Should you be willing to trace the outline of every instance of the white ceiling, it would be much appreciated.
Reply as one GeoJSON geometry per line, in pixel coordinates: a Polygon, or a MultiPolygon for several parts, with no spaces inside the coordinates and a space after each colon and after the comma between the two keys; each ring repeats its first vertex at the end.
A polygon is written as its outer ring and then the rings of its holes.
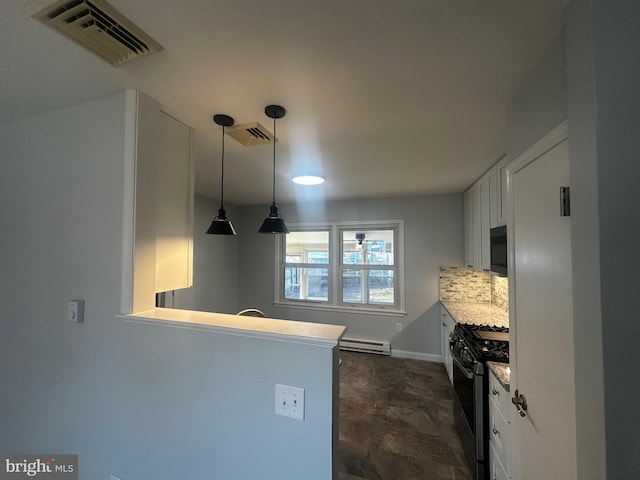
{"type": "MultiPolygon", "coordinates": [[[[29,17],[44,0],[3,0],[0,9],[0,124],[103,96],[128,88],[137,88],[158,100],[170,113],[195,129],[196,191],[215,198],[219,193],[220,129],[210,118],[217,112],[233,116],[237,124],[258,121],[271,130],[273,122],[264,115],[264,106],[275,102],[287,108],[287,115],[277,123],[277,196],[278,202],[423,194],[463,191],[504,153],[505,104],[560,28],[563,0],[140,0],[110,0],[111,4],[165,47],[165,51],[115,68],[29,17]],[[304,171],[323,174],[328,181],[322,186],[302,187],[290,183],[291,175],[304,171]]],[[[271,202],[272,146],[244,147],[226,137],[225,202],[243,205],[271,202]]]]}

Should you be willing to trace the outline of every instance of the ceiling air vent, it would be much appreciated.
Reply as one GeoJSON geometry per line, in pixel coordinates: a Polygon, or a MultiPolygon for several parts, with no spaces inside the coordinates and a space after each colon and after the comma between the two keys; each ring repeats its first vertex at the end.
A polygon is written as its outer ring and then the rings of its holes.
{"type": "Polygon", "coordinates": [[[37,19],[85,48],[114,66],[118,66],[133,59],[163,50],[164,48],[104,0],[63,0],[54,2],[44,9],[34,14],[33,18],[37,19]]]}
{"type": "Polygon", "coordinates": [[[226,129],[226,133],[244,146],[253,146],[273,143],[274,135],[258,122],[249,123],[235,126],[226,129]]]}

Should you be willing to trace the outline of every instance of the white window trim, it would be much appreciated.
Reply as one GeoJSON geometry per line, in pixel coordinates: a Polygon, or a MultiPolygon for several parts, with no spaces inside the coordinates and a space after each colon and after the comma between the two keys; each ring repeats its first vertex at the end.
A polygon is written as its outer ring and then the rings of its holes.
{"type": "Polygon", "coordinates": [[[390,316],[406,316],[405,291],[404,246],[404,219],[391,219],[389,220],[352,221],[312,223],[289,223],[290,230],[306,231],[329,230],[329,264],[331,292],[329,296],[335,303],[328,301],[298,300],[288,300],[283,298],[283,275],[285,258],[284,253],[285,240],[283,235],[277,236],[276,243],[275,259],[274,306],[345,313],[390,316]],[[398,302],[396,306],[341,303],[340,298],[340,282],[336,280],[340,268],[340,260],[339,255],[331,254],[337,244],[337,251],[341,251],[340,246],[340,231],[349,228],[367,229],[372,230],[390,228],[397,228],[396,259],[397,263],[396,268],[397,278],[396,278],[398,302]]]}

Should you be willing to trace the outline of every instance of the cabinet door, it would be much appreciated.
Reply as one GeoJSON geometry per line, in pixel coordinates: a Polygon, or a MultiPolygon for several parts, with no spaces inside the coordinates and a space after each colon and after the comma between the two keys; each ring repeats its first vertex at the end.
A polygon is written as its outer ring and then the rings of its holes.
{"type": "Polygon", "coordinates": [[[481,220],[482,216],[481,203],[481,188],[479,184],[475,185],[472,190],[472,202],[473,224],[473,246],[474,258],[473,267],[477,269],[481,269],[482,250],[481,241],[481,235],[482,227],[481,220]]]}
{"type": "Polygon", "coordinates": [[[471,190],[467,190],[464,195],[465,239],[465,265],[472,267],[474,266],[474,234],[473,211],[474,206],[473,201],[473,195],[471,190]]]}
{"type": "Polygon", "coordinates": [[[192,285],[192,248],[193,226],[193,173],[191,153],[191,129],[171,116],[159,111],[157,136],[156,165],[157,218],[156,231],[156,292],[161,292],[185,288],[192,285]]]}
{"type": "Polygon", "coordinates": [[[500,203],[499,194],[497,171],[496,167],[494,167],[487,173],[487,177],[489,192],[489,227],[493,228],[498,226],[499,204],[500,203]]]}
{"type": "Polygon", "coordinates": [[[453,319],[445,309],[444,307],[441,307],[442,331],[442,354],[443,360],[447,374],[451,382],[453,379],[453,361],[449,346],[450,339],[454,329],[455,323],[453,319]]]}
{"type": "Polygon", "coordinates": [[[508,480],[509,478],[503,466],[500,462],[496,453],[493,445],[490,444],[490,467],[489,465],[490,473],[490,480],[508,480]]]}
{"type": "Polygon", "coordinates": [[[507,421],[510,421],[511,406],[509,398],[509,394],[492,372],[489,376],[489,396],[499,410],[507,421]]]}
{"type": "Polygon", "coordinates": [[[510,163],[507,157],[505,156],[497,163],[495,168],[496,172],[497,200],[497,222],[496,226],[506,225],[507,221],[506,220],[507,214],[506,210],[507,206],[507,167],[510,163]]]}
{"type": "Polygon", "coordinates": [[[486,271],[490,270],[490,225],[491,211],[489,177],[486,176],[481,179],[479,187],[479,210],[480,214],[478,232],[478,246],[480,253],[479,262],[476,260],[476,268],[486,271]]]}
{"type": "Polygon", "coordinates": [[[500,410],[493,400],[494,399],[490,399],[489,404],[489,430],[490,442],[502,465],[507,465],[508,459],[510,428],[510,426],[504,418],[500,410]]]}

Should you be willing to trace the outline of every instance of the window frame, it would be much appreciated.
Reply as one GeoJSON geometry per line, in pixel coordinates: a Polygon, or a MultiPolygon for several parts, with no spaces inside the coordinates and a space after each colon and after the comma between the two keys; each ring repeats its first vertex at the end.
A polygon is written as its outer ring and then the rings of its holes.
{"type": "MultiPolygon", "coordinates": [[[[288,223],[290,231],[329,231],[329,260],[328,264],[322,264],[322,268],[326,265],[328,269],[328,300],[286,299],[284,289],[285,267],[290,266],[286,264],[286,235],[279,235],[276,240],[274,305],[279,306],[339,312],[396,316],[406,316],[405,305],[404,244],[404,220],[400,219],[387,220],[351,221],[312,223],[288,223]],[[342,232],[355,229],[360,230],[392,230],[394,245],[394,265],[354,264],[343,264],[343,255],[342,232]],[[394,305],[382,304],[342,302],[342,273],[344,269],[367,270],[392,270],[394,274],[394,305]]],[[[319,264],[301,264],[293,264],[299,267],[319,268],[319,264]]]]}

